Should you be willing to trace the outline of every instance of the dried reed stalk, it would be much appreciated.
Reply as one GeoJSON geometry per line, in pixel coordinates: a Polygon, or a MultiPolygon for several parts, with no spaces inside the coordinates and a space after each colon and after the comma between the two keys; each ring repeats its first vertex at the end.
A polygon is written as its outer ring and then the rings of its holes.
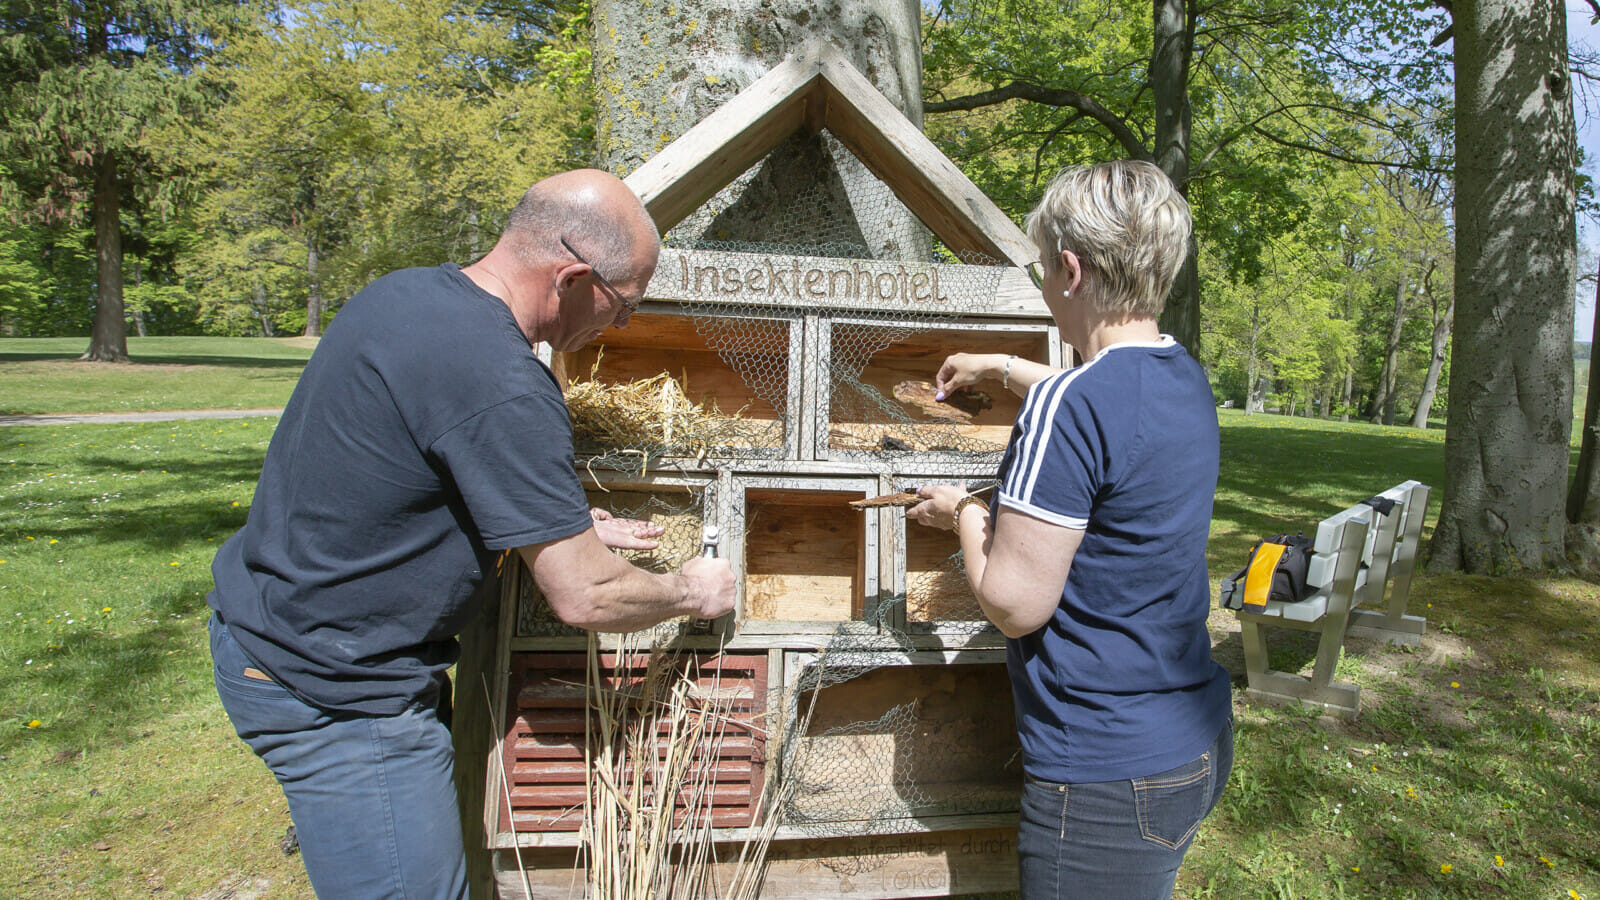
{"type": "Polygon", "coordinates": [[[620,642],[608,682],[601,669],[597,640],[591,635],[588,648],[587,713],[591,738],[585,752],[588,769],[583,844],[588,866],[588,896],[594,900],[654,900],[658,898],[758,898],[765,871],[766,852],[779,817],[764,814],[764,796],[756,801],[755,824],[740,848],[731,884],[726,888],[714,884],[717,845],[711,816],[720,752],[732,717],[732,698],[722,692],[719,669],[708,688],[700,685],[693,659],[685,660],[675,651],[645,649],[637,637],[620,642]],[[642,678],[629,663],[639,653],[650,653],[642,678]]]}

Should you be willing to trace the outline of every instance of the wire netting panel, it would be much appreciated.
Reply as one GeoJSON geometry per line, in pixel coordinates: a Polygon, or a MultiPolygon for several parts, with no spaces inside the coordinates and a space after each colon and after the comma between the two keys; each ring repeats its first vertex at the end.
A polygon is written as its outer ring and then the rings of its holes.
{"type": "Polygon", "coordinates": [[[786,825],[826,833],[844,822],[881,822],[918,817],[1016,811],[1021,787],[1021,759],[1004,661],[950,664],[937,660],[907,665],[903,655],[883,654],[882,665],[872,666],[866,654],[853,654],[848,665],[831,662],[826,654],[800,674],[793,702],[792,730],[786,734],[783,778],[796,784],[783,809],[786,825]]]}
{"type": "Polygon", "coordinates": [[[1012,355],[1041,361],[1047,359],[1046,334],[897,324],[876,324],[848,321],[831,323],[826,448],[847,457],[868,456],[879,459],[908,460],[961,456],[963,462],[999,462],[1021,402],[1018,396],[996,384],[986,383],[961,390],[942,401],[935,398],[934,378],[945,358],[958,352],[1012,355]]]}
{"type": "MultiPolygon", "coordinates": [[[[654,486],[586,490],[591,507],[606,510],[617,518],[636,519],[662,526],[665,530],[654,550],[623,550],[617,552],[634,564],[657,573],[677,572],[685,561],[699,554],[702,546],[703,528],[707,521],[707,488],[703,485],[658,485],[654,486]]],[[[587,633],[560,621],[537,591],[532,578],[524,576],[519,582],[516,635],[521,637],[568,636],[581,637],[587,633]]],[[[674,619],[657,626],[653,632],[674,633],[684,619],[674,619]]]]}

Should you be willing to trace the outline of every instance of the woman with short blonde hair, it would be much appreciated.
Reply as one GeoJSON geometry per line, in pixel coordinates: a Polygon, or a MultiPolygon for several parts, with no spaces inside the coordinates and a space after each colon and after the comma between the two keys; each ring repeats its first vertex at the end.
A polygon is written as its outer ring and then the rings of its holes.
{"type": "Polygon", "coordinates": [[[938,371],[936,387],[943,395],[989,378],[1025,397],[989,506],[954,485],[923,487],[926,500],[906,513],[918,523],[957,531],[969,580],[986,616],[1004,635],[1026,773],[1017,843],[1021,886],[1025,900],[1071,896],[1139,900],[1169,897],[1194,832],[1219,798],[1233,763],[1229,674],[1211,658],[1207,619],[1210,587],[1205,554],[1220,454],[1214,401],[1205,375],[1181,345],[1159,331],[1156,319],[1185,256],[1191,228],[1188,205],[1160,169],[1146,162],[1123,161],[1064,171],[1051,184],[1026,225],[1041,254],[1037,279],[1056,324],[1084,362],[1066,372],[1007,355],[954,354],[938,371]]]}

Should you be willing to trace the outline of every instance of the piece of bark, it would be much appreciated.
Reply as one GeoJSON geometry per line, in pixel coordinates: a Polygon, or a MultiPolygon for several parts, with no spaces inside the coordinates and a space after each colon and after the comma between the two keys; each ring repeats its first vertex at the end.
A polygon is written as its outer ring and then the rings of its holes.
{"type": "Polygon", "coordinates": [[[936,399],[937,394],[932,382],[908,380],[898,383],[895,387],[893,393],[896,400],[932,419],[969,424],[973,416],[994,406],[993,398],[984,392],[968,388],[958,390],[941,401],[936,399]]]}
{"type": "Polygon", "coordinates": [[[861,510],[888,507],[910,507],[922,502],[925,498],[914,492],[898,492],[860,500],[850,501],[849,505],[855,509],[861,510]]]}

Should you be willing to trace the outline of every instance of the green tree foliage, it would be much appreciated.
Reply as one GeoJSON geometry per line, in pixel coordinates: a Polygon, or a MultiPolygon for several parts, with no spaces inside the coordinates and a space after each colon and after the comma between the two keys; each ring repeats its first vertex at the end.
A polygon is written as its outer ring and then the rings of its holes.
{"type": "Polygon", "coordinates": [[[568,102],[570,84],[545,78],[539,68],[542,54],[574,54],[570,39],[541,31],[537,41],[496,11],[444,0],[391,4],[337,1],[277,8],[226,49],[213,73],[230,99],[216,116],[184,137],[207,168],[209,186],[196,214],[201,236],[188,271],[207,284],[201,314],[208,328],[234,333],[295,329],[314,336],[336,305],[373,277],[394,268],[469,259],[488,249],[515,199],[533,180],[570,165],[587,147],[571,137],[583,130],[585,106],[568,102]]]}
{"type": "Polygon", "coordinates": [[[6,0],[0,7],[5,36],[0,41],[0,152],[9,163],[0,180],[0,199],[15,221],[74,224],[92,221],[96,262],[93,331],[86,359],[126,360],[122,258],[124,193],[150,207],[171,199],[177,182],[161,169],[148,147],[151,127],[198,112],[204,97],[188,73],[205,52],[214,34],[226,26],[235,4],[214,0],[6,0]]]}
{"type": "MultiPolygon", "coordinates": [[[[1365,114],[1335,89],[1330,75],[1311,64],[1301,45],[1311,27],[1305,5],[1263,0],[1186,7],[1176,37],[1161,31],[1164,11],[1117,0],[1070,4],[1046,0],[946,0],[928,31],[926,102],[929,130],[957,160],[984,157],[969,174],[1013,213],[1022,209],[1039,193],[1041,181],[1063,166],[1124,156],[1159,162],[1188,197],[1195,212],[1198,242],[1223,254],[1228,266],[1253,275],[1264,248],[1307,215],[1306,198],[1289,189],[1334,163],[1331,153],[1306,151],[1344,144],[1365,114]],[[1171,39],[1186,44],[1182,70],[1158,51],[1171,39]],[[1161,103],[1181,79],[1179,99],[1161,103]]],[[[1179,284],[1162,325],[1199,315],[1199,289],[1179,284]]]]}

